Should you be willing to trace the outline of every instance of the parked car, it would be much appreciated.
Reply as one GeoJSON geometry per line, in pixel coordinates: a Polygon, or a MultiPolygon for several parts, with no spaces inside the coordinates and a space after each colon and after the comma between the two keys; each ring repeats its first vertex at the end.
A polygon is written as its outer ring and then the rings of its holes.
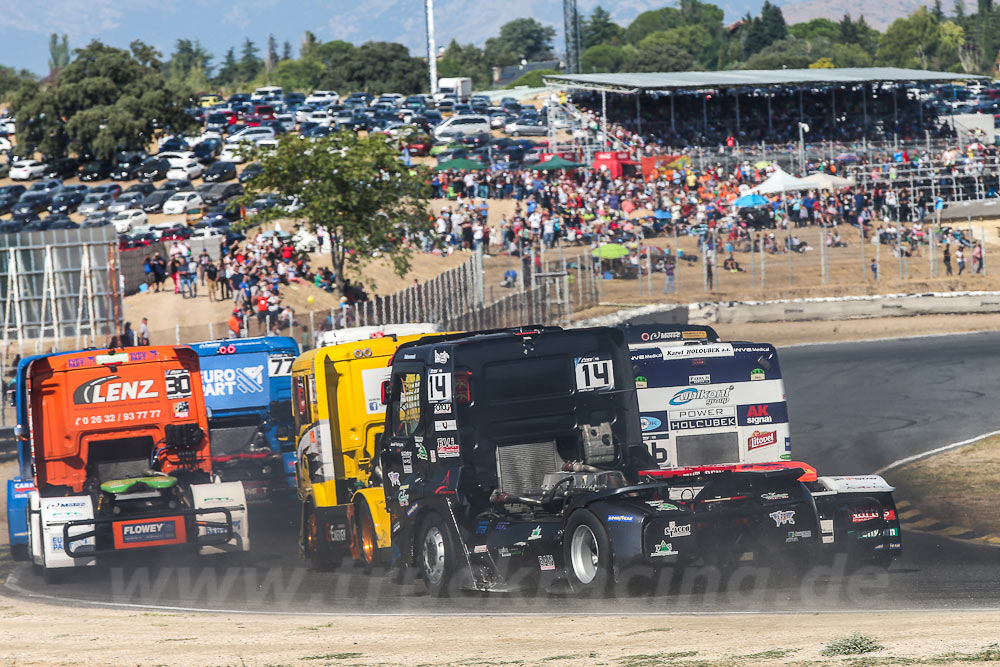
{"type": "Polygon", "coordinates": [[[67,214],[75,212],[86,196],[84,193],[76,192],[62,192],[52,197],[51,202],[48,207],[49,213],[58,213],[67,214]]]}
{"type": "Polygon", "coordinates": [[[207,183],[215,183],[234,179],[237,175],[235,164],[231,162],[219,161],[210,166],[203,174],[203,180],[207,183]]]}
{"type": "Polygon", "coordinates": [[[15,161],[11,166],[9,176],[13,180],[29,180],[43,177],[47,170],[47,164],[32,159],[15,161]]]}
{"type": "Polygon", "coordinates": [[[140,180],[147,182],[159,180],[166,177],[166,174],[170,167],[169,161],[160,157],[155,156],[145,160],[140,166],[139,173],[140,180]]]}
{"type": "Polygon", "coordinates": [[[137,158],[129,160],[123,161],[115,165],[110,174],[111,179],[117,181],[134,180],[140,177],[142,169],[143,160],[137,158]]]}
{"type": "Polygon", "coordinates": [[[99,211],[86,216],[81,226],[85,228],[101,227],[109,225],[113,214],[111,214],[106,211],[99,211]]]}
{"type": "Polygon", "coordinates": [[[488,117],[477,115],[455,115],[445,120],[434,128],[433,133],[435,138],[439,139],[458,136],[490,131],[490,121],[488,117]]]}
{"type": "Polygon", "coordinates": [[[139,183],[134,183],[125,190],[125,194],[133,192],[138,192],[146,196],[147,196],[156,190],[155,186],[151,183],[141,182],[139,183]]]}
{"type": "Polygon", "coordinates": [[[163,214],[173,215],[184,214],[188,209],[197,208],[203,205],[203,200],[197,193],[188,191],[174,193],[163,205],[163,214]]]}
{"type": "Polygon", "coordinates": [[[48,194],[43,192],[25,192],[12,208],[12,214],[16,216],[28,213],[38,213],[47,210],[52,201],[52,197],[48,194]]]}
{"type": "Polygon", "coordinates": [[[108,210],[113,213],[129,210],[141,210],[145,197],[142,193],[136,192],[124,193],[116,200],[108,206],[108,210]]]}
{"type": "Polygon", "coordinates": [[[106,179],[110,177],[112,170],[112,166],[109,162],[100,160],[92,160],[84,165],[80,172],[80,180],[88,182],[106,179]]]}
{"type": "Polygon", "coordinates": [[[93,193],[105,193],[110,194],[113,198],[117,198],[123,191],[121,185],[114,183],[107,183],[99,185],[93,187],[91,191],[93,193]]]}
{"type": "Polygon", "coordinates": [[[191,181],[186,179],[171,179],[162,184],[161,190],[186,191],[192,191],[195,189],[191,181]]]}
{"type": "Polygon", "coordinates": [[[79,161],[73,158],[58,158],[47,162],[44,178],[56,178],[60,179],[76,177],[80,166],[79,161]]]}
{"type": "Polygon", "coordinates": [[[539,119],[527,119],[522,117],[508,124],[504,127],[504,132],[512,137],[525,136],[544,136],[548,134],[548,126],[539,119]]]}
{"type": "Polygon", "coordinates": [[[166,160],[171,168],[188,164],[196,159],[195,154],[191,151],[170,151],[158,153],[156,157],[166,160]]]}
{"type": "Polygon", "coordinates": [[[142,204],[142,210],[147,213],[156,213],[161,212],[165,201],[177,191],[173,190],[157,190],[145,197],[142,204]]]}
{"type": "Polygon", "coordinates": [[[262,127],[247,127],[240,131],[233,134],[226,138],[225,144],[236,144],[245,141],[257,142],[264,139],[275,139],[275,130],[270,127],[264,126],[262,127]]]}
{"type": "Polygon", "coordinates": [[[146,213],[141,210],[124,210],[117,213],[112,217],[111,221],[118,233],[127,233],[136,226],[146,224],[148,220],[146,213]]]}
{"type": "Polygon", "coordinates": [[[192,161],[181,165],[174,165],[167,173],[167,179],[192,179],[200,177],[205,169],[197,162],[192,161]]]}
{"type": "Polygon", "coordinates": [[[62,187],[62,182],[57,179],[44,179],[38,181],[31,186],[28,191],[31,192],[37,192],[54,195],[56,190],[62,187]]]}
{"type": "Polygon", "coordinates": [[[262,166],[259,162],[255,162],[248,165],[240,174],[238,179],[240,183],[245,183],[251,180],[263,170],[262,166]]]}
{"type": "Polygon", "coordinates": [[[89,193],[83,200],[78,207],[77,211],[82,214],[88,214],[106,210],[114,199],[109,193],[89,193]]]}
{"type": "Polygon", "coordinates": [[[208,164],[222,151],[222,143],[221,139],[215,138],[207,138],[195,145],[193,149],[193,153],[198,161],[203,164],[208,164]]]}
{"type": "Polygon", "coordinates": [[[243,194],[243,187],[238,183],[215,183],[209,185],[207,188],[199,193],[206,205],[214,205],[225,201],[231,198],[243,194]]]}

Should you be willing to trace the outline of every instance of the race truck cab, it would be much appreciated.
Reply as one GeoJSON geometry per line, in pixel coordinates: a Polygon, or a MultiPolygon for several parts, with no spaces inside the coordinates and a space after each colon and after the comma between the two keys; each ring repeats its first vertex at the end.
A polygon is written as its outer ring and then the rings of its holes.
{"type": "Polygon", "coordinates": [[[901,551],[899,525],[891,487],[880,476],[816,477],[813,467],[792,460],[789,418],[782,372],[775,347],[766,343],[721,341],[715,330],[703,325],[624,325],[623,329],[631,352],[644,442],[660,470],[649,473],[658,478],[679,478],[712,470],[799,467],[807,471],[805,481],[820,513],[822,540],[829,554],[846,553],[853,564],[873,563],[887,566],[901,551]]]}
{"type": "Polygon", "coordinates": [[[389,376],[389,364],[399,344],[420,339],[420,334],[399,336],[379,330],[379,336],[316,349],[299,355],[292,368],[293,413],[295,421],[298,494],[301,505],[300,549],[314,569],[330,569],[349,557],[368,566],[380,563],[390,546],[390,529],[379,472],[373,464],[377,440],[382,433],[385,409],[381,395],[382,385],[389,376]]]}
{"type": "Polygon", "coordinates": [[[800,478],[802,469],[722,471],[676,479],[649,479],[642,471],[656,467],[642,440],[633,369],[622,331],[609,328],[564,330],[549,328],[432,336],[401,346],[393,360],[381,454],[384,490],[392,523],[392,542],[404,565],[415,566],[431,595],[446,595],[461,586],[489,592],[548,586],[562,579],[578,592],[604,591],[633,569],[656,570],[708,561],[732,564],[750,554],[808,559],[819,547],[816,508],[800,478]]]}
{"type": "Polygon", "coordinates": [[[64,569],[94,565],[98,557],[134,549],[186,545],[205,553],[250,550],[242,485],[212,482],[207,424],[197,356],[190,348],[157,346],[43,355],[23,360],[17,370],[17,433],[21,460],[20,481],[14,480],[8,487],[31,484],[16,506],[27,514],[11,526],[12,546],[25,544],[27,554],[48,580],[64,569]],[[25,539],[17,534],[25,526],[25,539]]]}
{"type": "Polygon", "coordinates": [[[213,469],[223,481],[242,482],[249,502],[255,504],[293,495],[295,487],[295,458],[291,401],[291,367],[299,352],[298,343],[291,337],[269,336],[265,337],[202,342],[192,346],[200,357],[201,375],[208,415],[213,469]]]}

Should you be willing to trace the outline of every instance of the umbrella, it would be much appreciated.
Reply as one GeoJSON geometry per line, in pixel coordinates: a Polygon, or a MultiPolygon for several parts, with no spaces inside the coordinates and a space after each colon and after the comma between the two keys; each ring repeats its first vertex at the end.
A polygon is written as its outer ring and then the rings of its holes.
{"type": "Polygon", "coordinates": [[[732,205],[737,208],[744,207],[753,207],[764,206],[770,203],[768,199],[758,194],[747,194],[733,201],[732,205]]]}
{"type": "Polygon", "coordinates": [[[628,215],[629,219],[639,219],[653,217],[655,216],[655,212],[647,208],[638,208],[631,211],[628,215]]]}
{"type": "Polygon", "coordinates": [[[641,247],[641,253],[647,254],[652,257],[655,256],[661,256],[665,255],[665,251],[661,248],[656,246],[647,245],[641,247]]]}
{"type": "Polygon", "coordinates": [[[654,217],[658,219],[668,219],[672,218],[672,214],[668,211],[664,210],[658,210],[654,212],[654,217]]]}
{"type": "Polygon", "coordinates": [[[758,169],[762,169],[770,166],[771,162],[763,160],[762,160],[755,163],[754,167],[758,169]]]}
{"type": "Polygon", "coordinates": [[[439,171],[448,170],[457,170],[462,171],[481,170],[486,168],[486,165],[472,160],[461,158],[450,160],[438,164],[434,169],[439,171]]]}
{"type": "Polygon", "coordinates": [[[854,153],[839,153],[834,159],[838,161],[859,161],[859,156],[854,153]]]}
{"type": "Polygon", "coordinates": [[[628,249],[621,245],[608,243],[599,246],[593,250],[592,254],[595,258],[604,259],[618,259],[629,254],[628,249]]]}
{"type": "Polygon", "coordinates": [[[802,180],[807,183],[807,187],[820,189],[831,190],[851,186],[856,182],[852,179],[844,178],[821,172],[817,172],[809,175],[802,180]]]}
{"type": "Polygon", "coordinates": [[[565,159],[557,155],[544,162],[538,163],[529,167],[529,169],[541,171],[549,171],[559,169],[573,169],[586,166],[585,164],[573,162],[565,159]]]}

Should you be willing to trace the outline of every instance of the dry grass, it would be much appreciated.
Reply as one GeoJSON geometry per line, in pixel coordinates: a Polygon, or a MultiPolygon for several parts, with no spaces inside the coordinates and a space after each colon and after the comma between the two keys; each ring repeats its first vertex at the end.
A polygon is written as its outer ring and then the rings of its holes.
{"type": "Polygon", "coordinates": [[[945,523],[987,533],[1000,533],[1000,514],[996,511],[1000,503],[1000,436],[994,436],[973,444],[917,461],[890,473],[891,483],[897,486],[899,497],[909,500],[919,507],[922,514],[945,523]]]}

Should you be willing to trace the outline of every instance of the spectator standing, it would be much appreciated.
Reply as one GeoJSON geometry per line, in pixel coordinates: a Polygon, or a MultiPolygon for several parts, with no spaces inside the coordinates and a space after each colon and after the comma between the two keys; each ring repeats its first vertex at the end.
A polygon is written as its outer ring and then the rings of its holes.
{"type": "Polygon", "coordinates": [[[873,259],[870,266],[871,272],[872,272],[873,280],[878,281],[878,267],[877,260],[873,259]]]}
{"type": "Polygon", "coordinates": [[[977,243],[972,253],[972,258],[975,269],[975,273],[978,274],[982,272],[983,266],[983,250],[981,242],[977,243]]]}
{"type": "Polygon", "coordinates": [[[672,257],[668,256],[664,263],[665,283],[663,291],[664,294],[671,294],[675,292],[675,263],[672,257]]]}
{"type": "Polygon", "coordinates": [[[134,330],[133,332],[130,322],[126,322],[121,337],[121,347],[131,347],[136,345],[134,330]]]}
{"type": "Polygon", "coordinates": [[[210,261],[206,264],[202,264],[201,267],[203,274],[203,278],[207,283],[209,300],[214,301],[219,300],[218,291],[218,284],[217,280],[218,276],[218,269],[215,264],[210,261]]]}
{"type": "Polygon", "coordinates": [[[958,268],[958,276],[961,276],[965,268],[966,264],[964,252],[962,248],[958,247],[956,250],[955,257],[958,268]]]}
{"type": "Polygon", "coordinates": [[[148,326],[148,318],[143,317],[139,328],[137,344],[141,346],[146,346],[150,345],[150,334],[148,326]]]}
{"type": "Polygon", "coordinates": [[[950,276],[953,275],[953,271],[951,261],[951,257],[950,248],[949,244],[945,244],[945,247],[943,253],[943,263],[946,269],[946,275],[950,276]]]}

